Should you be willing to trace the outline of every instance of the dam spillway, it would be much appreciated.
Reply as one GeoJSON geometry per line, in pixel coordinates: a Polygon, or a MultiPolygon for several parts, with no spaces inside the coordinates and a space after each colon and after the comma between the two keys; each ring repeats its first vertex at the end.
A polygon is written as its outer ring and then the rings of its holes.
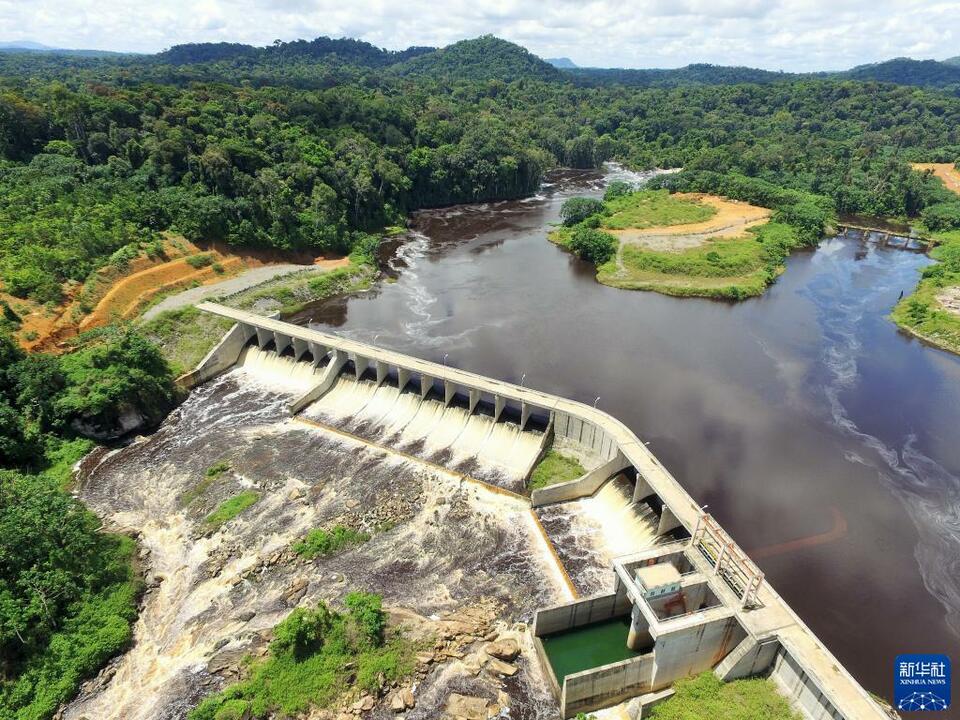
{"type": "Polygon", "coordinates": [[[523,491],[525,477],[540,453],[544,431],[531,427],[521,430],[518,420],[494,416],[475,407],[472,413],[464,401],[444,404],[442,397],[431,389],[422,395],[420,387],[398,387],[395,381],[378,383],[372,378],[357,378],[340,374],[329,391],[305,409],[304,416],[370,440],[477,477],[516,492],[523,491]]]}
{"type": "Polygon", "coordinates": [[[601,668],[571,675],[552,686],[565,716],[664,691],[677,679],[709,669],[724,681],[759,674],[769,675],[805,717],[856,720],[886,717],[879,706],[765,580],[759,569],[626,426],[601,410],[574,401],[326,333],[210,303],[198,308],[233,320],[235,325],[194,371],[178,379],[185,388],[199,385],[240,363],[251,374],[285,385],[291,397],[288,412],[468,475],[488,475],[482,479],[518,496],[538,459],[550,447],[574,448],[587,472],[578,479],[535,490],[528,501],[548,535],[551,517],[566,518],[568,527],[593,526],[601,551],[614,561],[613,593],[605,592],[537,612],[533,639],[632,613],[631,637],[671,637],[669,646],[656,641],[652,649],[611,672],[601,668]],[[654,602],[647,610],[632,573],[653,565],[672,565],[692,611],[659,617],[654,602]],[[709,641],[696,641],[698,629],[714,633],[709,641]],[[691,655],[681,649],[692,642],[697,646],[691,655]]]}

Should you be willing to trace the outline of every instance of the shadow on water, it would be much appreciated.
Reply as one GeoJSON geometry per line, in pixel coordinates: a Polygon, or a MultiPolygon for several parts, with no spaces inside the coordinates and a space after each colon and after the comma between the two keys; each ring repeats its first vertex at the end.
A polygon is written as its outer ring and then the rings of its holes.
{"type": "Polygon", "coordinates": [[[815,251],[794,253],[779,281],[762,297],[737,305],[619,290],[596,284],[591,269],[545,239],[564,199],[575,194],[600,195],[602,184],[595,175],[575,174],[548,182],[539,196],[526,201],[451,208],[417,213],[409,236],[389,260],[398,278],[373,292],[321,305],[299,319],[390,348],[515,382],[525,375],[526,385],[598,405],[627,423],[655,452],[699,502],[705,503],[744,548],[791,548],[758,560],[775,587],[852,672],[871,690],[887,696],[895,654],[956,649],[960,629],[960,360],[905,337],[885,318],[903,290],[909,293],[928,257],[850,235],[823,241],[815,251]],[[827,542],[793,542],[830,532],[838,511],[846,524],[846,533],[827,542]]]}

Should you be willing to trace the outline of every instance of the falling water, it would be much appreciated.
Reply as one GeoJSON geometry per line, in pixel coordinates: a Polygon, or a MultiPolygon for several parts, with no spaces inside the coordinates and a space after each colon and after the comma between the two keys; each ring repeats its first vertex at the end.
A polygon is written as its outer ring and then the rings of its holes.
{"type": "Polygon", "coordinates": [[[608,482],[593,496],[540,508],[538,512],[542,523],[579,592],[584,596],[611,589],[613,583],[612,560],[617,557],[638,552],[657,543],[658,516],[644,501],[633,501],[634,482],[622,474],[608,482]]]}

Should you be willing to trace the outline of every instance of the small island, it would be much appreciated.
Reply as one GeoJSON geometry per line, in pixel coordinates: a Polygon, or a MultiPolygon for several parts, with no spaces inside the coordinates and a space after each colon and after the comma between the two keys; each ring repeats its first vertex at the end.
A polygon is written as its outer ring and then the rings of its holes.
{"type": "Polygon", "coordinates": [[[549,234],[550,240],[597,265],[597,281],[609,286],[634,290],[650,290],[670,295],[736,299],[758,296],[783,271],[783,261],[792,249],[811,242],[810,234],[795,226],[787,213],[714,193],[687,190],[673,193],[668,189],[635,190],[624,183],[611,183],[602,201],[589,198],[571,198],[562,209],[563,225],[549,234]]]}

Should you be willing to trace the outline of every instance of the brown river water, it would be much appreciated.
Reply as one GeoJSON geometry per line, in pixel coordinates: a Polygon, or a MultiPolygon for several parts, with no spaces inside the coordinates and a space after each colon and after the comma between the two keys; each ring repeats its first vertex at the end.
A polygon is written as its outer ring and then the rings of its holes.
{"type": "Polygon", "coordinates": [[[894,658],[901,652],[945,652],[960,662],[960,359],[907,337],[885,318],[901,293],[914,287],[919,269],[931,261],[923,254],[880,244],[858,230],[824,240],[817,249],[793,254],[782,277],[763,297],[735,304],[613,289],[596,283],[591,268],[545,240],[563,200],[573,194],[600,194],[604,179],[588,172],[553,176],[536,197],[522,201],[449,208],[417,214],[411,234],[383,249],[390,277],[368,292],[325,302],[297,319],[379,345],[594,404],[629,424],[685,486],[756,560],[774,586],[846,666],[870,690],[890,699],[894,658]]]}

